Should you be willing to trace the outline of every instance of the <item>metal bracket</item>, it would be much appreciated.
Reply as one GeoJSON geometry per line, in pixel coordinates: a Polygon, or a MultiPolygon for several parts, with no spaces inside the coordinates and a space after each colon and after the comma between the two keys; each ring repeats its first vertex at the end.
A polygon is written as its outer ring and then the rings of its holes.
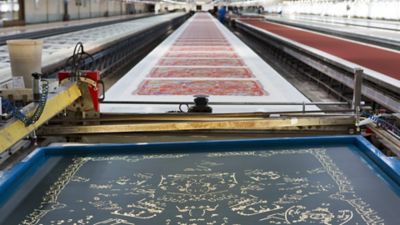
{"type": "Polygon", "coordinates": [[[361,102],[362,85],[363,77],[363,69],[359,68],[355,68],[354,71],[354,82],[352,108],[354,110],[355,116],[355,123],[356,129],[359,134],[360,131],[360,122],[361,102]]]}

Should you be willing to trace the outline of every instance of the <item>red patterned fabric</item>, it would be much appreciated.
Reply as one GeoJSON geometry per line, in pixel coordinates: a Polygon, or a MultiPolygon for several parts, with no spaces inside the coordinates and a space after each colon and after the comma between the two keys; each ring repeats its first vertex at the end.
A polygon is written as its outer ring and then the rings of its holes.
{"type": "Polygon", "coordinates": [[[261,96],[266,95],[266,93],[258,82],[251,80],[144,80],[139,88],[134,94],[139,95],[196,95],[200,94],[224,96],[224,95],[235,96],[261,96]]]}
{"type": "Polygon", "coordinates": [[[198,38],[180,38],[175,42],[203,42],[207,43],[207,42],[224,43],[228,43],[225,39],[221,38],[214,38],[208,39],[200,38],[202,39],[198,38]]]}
{"type": "Polygon", "coordinates": [[[224,39],[218,38],[208,38],[210,39],[202,38],[198,38],[194,37],[192,38],[181,38],[177,39],[177,42],[219,42],[226,43],[228,42],[224,39]]]}
{"type": "Polygon", "coordinates": [[[177,42],[173,45],[176,46],[229,46],[229,43],[217,42],[177,42]]]}
{"type": "Polygon", "coordinates": [[[235,58],[239,58],[239,57],[236,53],[232,52],[184,52],[178,51],[180,52],[167,52],[164,56],[164,57],[179,58],[228,58],[232,59],[235,58]]]}
{"type": "Polygon", "coordinates": [[[172,78],[174,77],[179,78],[183,77],[188,78],[210,77],[219,78],[223,77],[228,78],[249,78],[253,77],[253,76],[250,70],[246,68],[197,68],[195,69],[191,68],[177,67],[179,68],[173,67],[159,67],[154,69],[150,72],[149,77],[156,78],[156,77],[163,78],[172,78]]]}
{"type": "Polygon", "coordinates": [[[239,59],[172,59],[164,58],[159,61],[158,65],[163,66],[244,66],[243,60],[239,59]]]}
{"type": "Polygon", "coordinates": [[[233,48],[228,46],[192,46],[174,46],[169,50],[174,51],[233,51],[233,48]]]}
{"type": "Polygon", "coordinates": [[[201,94],[223,96],[264,96],[268,94],[247,67],[245,63],[238,55],[208,14],[196,14],[191,22],[186,29],[164,55],[139,86],[133,93],[135,95],[150,95],[154,96],[161,95],[171,96],[176,95],[196,95],[201,94]]]}

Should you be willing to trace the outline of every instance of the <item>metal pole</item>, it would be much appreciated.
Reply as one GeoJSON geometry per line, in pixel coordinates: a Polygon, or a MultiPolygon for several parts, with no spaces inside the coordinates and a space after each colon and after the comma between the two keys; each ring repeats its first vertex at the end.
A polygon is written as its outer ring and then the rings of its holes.
{"type": "MultiPolygon", "coordinates": [[[[286,106],[303,106],[305,109],[305,106],[312,105],[343,105],[347,106],[350,104],[346,102],[209,102],[210,105],[256,105],[273,106],[277,106],[281,105],[286,106]]],[[[103,101],[100,103],[105,104],[142,104],[163,105],[171,105],[188,104],[192,104],[195,102],[186,102],[162,101],[103,101]]]]}
{"type": "Polygon", "coordinates": [[[78,13],[78,19],[81,19],[80,12],[81,4],[79,3],[80,4],[75,4],[77,5],[78,13]]]}
{"type": "Polygon", "coordinates": [[[18,20],[24,21],[25,24],[25,1],[23,0],[18,0],[19,9],[18,16],[18,20]]]}
{"type": "Polygon", "coordinates": [[[357,131],[358,132],[360,131],[359,124],[360,120],[361,102],[362,85],[363,75],[363,69],[359,68],[355,68],[354,71],[354,82],[353,95],[352,110],[354,110],[356,118],[354,119],[356,119],[355,123],[357,131]]]}
{"type": "Polygon", "coordinates": [[[89,0],[89,18],[92,18],[92,0],[89,0]]]}
{"type": "Polygon", "coordinates": [[[63,21],[69,21],[68,5],[68,0],[64,0],[64,10],[63,21]]]}
{"type": "Polygon", "coordinates": [[[46,18],[48,24],[49,22],[49,0],[47,0],[46,3],[46,18]]]}
{"type": "Polygon", "coordinates": [[[122,17],[123,13],[123,9],[124,1],[122,0],[120,2],[120,14],[122,17]]]}
{"type": "Polygon", "coordinates": [[[14,0],[10,0],[12,1],[7,3],[10,4],[11,10],[11,20],[14,20],[14,0]]]}
{"type": "Polygon", "coordinates": [[[110,15],[109,8],[110,5],[108,4],[111,2],[107,1],[107,17],[110,15]]]}

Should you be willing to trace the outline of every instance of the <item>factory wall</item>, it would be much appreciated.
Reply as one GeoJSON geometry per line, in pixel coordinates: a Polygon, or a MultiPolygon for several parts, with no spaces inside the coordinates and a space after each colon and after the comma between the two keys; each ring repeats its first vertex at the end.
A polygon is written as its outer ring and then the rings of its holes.
{"type": "Polygon", "coordinates": [[[61,0],[42,0],[38,1],[30,0],[25,0],[24,5],[25,3],[25,19],[26,23],[35,23],[51,21],[55,21],[62,20],[63,16],[63,1],[61,0]]]}
{"type": "MultiPolygon", "coordinates": [[[[114,16],[129,13],[126,6],[125,2],[121,0],[68,0],[68,12],[70,20],[107,16],[114,16]]],[[[25,21],[27,24],[36,23],[50,22],[57,21],[62,21],[64,17],[64,0],[24,0],[25,8],[25,21]]],[[[132,13],[146,12],[148,8],[145,4],[139,3],[135,3],[136,12],[129,12],[132,13]]]]}
{"type": "Polygon", "coordinates": [[[155,12],[160,13],[164,13],[168,11],[180,10],[185,11],[187,12],[191,10],[195,10],[196,9],[196,5],[194,4],[174,4],[165,2],[160,2],[155,5],[155,12]]]}
{"type": "Polygon", "coordinates": [[[134,7],[134,12],[137,13],[142,13],[147,11],[147,9],[146,4],[142,3],[135,3],[133,9],[134,7]]]}
{"type": "Polygon", "coordinates": [[[125,5],[122,1],[112,0],[84,0],[78,1],[70,0],[69,7],[68,12],[69,10],[70,19],[80,19],[96,17],[107,16],[112,16],[124,14],[126,12],[123,9],[125,5]]]}
{"type": "Polygon", "coordinates": [[[214,5],[212,4],[206,4],[202,5],[202,11],[206,11],[213,10],[214,9],[214,5]]]}

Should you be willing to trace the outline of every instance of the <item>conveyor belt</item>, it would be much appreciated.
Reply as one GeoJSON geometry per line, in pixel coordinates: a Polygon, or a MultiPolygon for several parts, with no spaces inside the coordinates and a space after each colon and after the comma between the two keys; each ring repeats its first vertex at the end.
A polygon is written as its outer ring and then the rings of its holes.
{"type": "MultiPolygon", "coordinates": [[[[173,34],[111,88],[106,94],[106,101],[136,101],[193,102],[193,95],[203,94],[210,95],[210,102],[234,102],[241,103],[265,101],[288,102],[310,102],[305,97],[286,81],[275,71],[209,14],[198,13],[173,34]]],[[[108,105],[102,105],[102,112],[164,112],[178,109],[177,105],[170,106],[166,105],[108,105]]],[[[278,110],[298,110],[302,107],[285,106],[269,108],[256,106],[219,106],[215,112],[232,112],[278,110]]],[[[316,109],[314,106],[308,109],[316,109]]]]}
{"type": "Polygon", "coordinates": [[[320,50],[373,70],[386,75],[395,79],[400,80],[400,71],[398,68],[398,63],[400,60],[400,55],[398,51],[391,50],[359,43],[312,32],[274,23],[257,20],[245,19],[241,21],[276,34],[297,42],[320,50]]]}

